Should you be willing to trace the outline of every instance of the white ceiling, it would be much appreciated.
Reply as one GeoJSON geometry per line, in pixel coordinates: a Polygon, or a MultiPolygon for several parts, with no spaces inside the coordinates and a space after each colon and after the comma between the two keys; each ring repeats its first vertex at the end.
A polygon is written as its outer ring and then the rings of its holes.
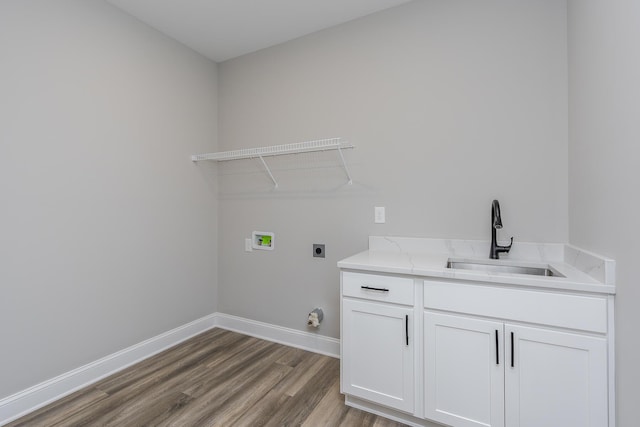
{"type": "Polygon", "coordinates": [[[411,0],[106,0],[114,5],[167,35],[179,41],[214,61],[219,62],[268,47],[410,1],[411,0]]]}

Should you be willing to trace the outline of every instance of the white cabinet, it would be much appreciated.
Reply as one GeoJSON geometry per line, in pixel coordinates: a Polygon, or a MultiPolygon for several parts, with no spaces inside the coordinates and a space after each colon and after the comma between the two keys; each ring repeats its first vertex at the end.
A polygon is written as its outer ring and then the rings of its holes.
{"type": "Polygon", "coordinates": [[[508,362],[505,375],[506,423],[508,427],[570,426],[607,426],[608,421],[607,404],[607,344],[604,338],[558,331],[505,324],[505,332],[508,362]]]}
{"type": "Polygon", "coordinates": [[[412,414],[414,408],[414,391],[415,377],[414,373],[415,347],[413,328],[414,308],[414,280],[409,278],[370,274],[343,272],[341,276],[342,299],[341,340],[342,346],[341,369],[341,389],[343,393],[412,414]]]}
{"type": "Polygon", "coordinates": [[[607,426],[607,375],[606,340],[602,338],[547,329],[514,325],[462,316],[425,311],[424,316],[425,391],[425,418],[458,427],[487,426],[527,427],[554,426],[564,427],[607,426]]]}
{"type": "Polygon", "coordinates": [[[550,426],[567,427],[608,426],[607,338],[607,302],[606,297],[433,281],[424,281],[425,417],[456,427],[483,426],[529,427],[550,426]],[[563,307],[563,311],[544,309],[548,307],[563,307]],[[525,321],[540,326],[524,326],[525,321]]]}
{"type": "Polygon", "coordinates": [[[504,425],[504,387],[503,324],[500,322],[481,320],[460,316],[428,312],[424,312],[424,339],[425,375],[424,389],[425,401],[425,418],[449,425],[469,427],[481,426],[492,427],[500,427],[504,425]]]}
{"type": "Polygon", "coordinates": [[[347,396],[346,403],[416,426],[433,426],[432,422],[455,427],[613,427],[612,343],[613,297],[606,295],[440,279],[426,280],[411,277],[341,271],[341,391],[347,396]]]}
{"type": "Polygon", "coordinates": [[[396,305],[346,299],[343,302],[343,339],[342,392],[406,412],[412,412],[414,405],[413,393],[414,383],[414,345],[409,328],[413,314],[413,309],[396,305]]]}

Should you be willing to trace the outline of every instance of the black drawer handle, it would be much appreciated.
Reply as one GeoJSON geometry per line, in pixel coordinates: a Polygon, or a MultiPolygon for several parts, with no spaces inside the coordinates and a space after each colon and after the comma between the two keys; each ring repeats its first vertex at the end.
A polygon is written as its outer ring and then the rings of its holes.
{"type": "Polygon", "coordinates": [[[362,284],[361,289],[368,290],[383,292],[389,292],[389,289],[383,288],[370,287],[362,284]]]}

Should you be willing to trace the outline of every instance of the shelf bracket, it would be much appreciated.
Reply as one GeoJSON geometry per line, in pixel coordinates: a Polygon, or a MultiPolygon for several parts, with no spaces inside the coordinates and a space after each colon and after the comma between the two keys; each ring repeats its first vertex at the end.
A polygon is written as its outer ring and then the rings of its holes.
{"type": "Polygon", "coordinates": [[[342,150],[340,146],[338,146],[337,149],[338,152],[340,157],[346,174],[348,179],[348,184],[351,185],[353,184],[352,178],[343,155],[342,150]]]}
{"type": "Polygon", "coordinates": [[[274,188],[278,188],[278,184],[270,170],[270,169],[264,160],[262,156],[258,156],[258,157],[262,163],[266,171],[273,182],[274,184],[274,188]]]}

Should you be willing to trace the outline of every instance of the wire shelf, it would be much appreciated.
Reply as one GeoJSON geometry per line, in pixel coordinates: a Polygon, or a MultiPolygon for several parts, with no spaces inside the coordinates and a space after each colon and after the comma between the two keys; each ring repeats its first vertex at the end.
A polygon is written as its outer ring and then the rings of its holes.
{"type": "Polygon", "coordinates": [[[212,160],[221,161],[237,160],[242,159],[282,155],[309,152],[341,149],[346,148],[353,148],[353,145],[344,142],[339,138],[324,139],[295,143],[256,148],[252,148],[220,152],[192,155],[192,161],[212,160]]]}
{"type": "Polygon", "coordinates": [[[217,161],[226,161],[255,158],[259,158],[277,189],[278,185],[268,166],[264,160],[264,157],[331,150],[338,150],[348,181],[352,185],[352,180],[341,150],[343,149],[354,148],[354,146],[338,137],[318,140],[256,148],[252,148],[228,151],[192,155],[191,159],[195,162],[208,160],[217,161]]]}

